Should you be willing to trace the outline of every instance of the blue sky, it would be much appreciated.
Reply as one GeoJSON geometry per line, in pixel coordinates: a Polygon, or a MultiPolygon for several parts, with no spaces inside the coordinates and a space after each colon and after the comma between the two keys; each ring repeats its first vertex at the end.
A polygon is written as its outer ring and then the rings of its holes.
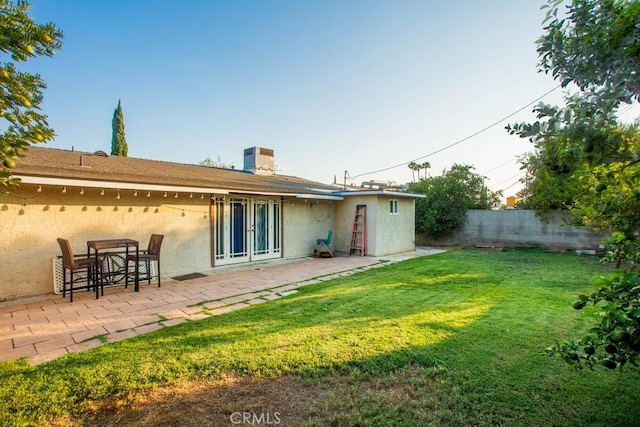
{"type": "MultiPolygon", "coordinates": [[[[317,1],[111,0],[35,0],[31,15],[39,23],[53,21],[64,33],[64,47],[53,57],[29,61],[28,69],[39,72],[48,84],[42,106],[58,136],[50,147],[90,151],[110,149],[112,115],[118,100],[122,99],[129,156],[194,164],[208,157],[242,168],[244,148],[259,146],[274,149],[278,173],[299,176],[322,182],[342,181],[345,169],[356,183],[372,179],[411,182],[412,174],[406,165],[373,175],[368,173],[413,160],[465,138],[521,108],[557,85],[550,76],[538,73],[535,41],[542,33],[542,1],[527,0],[317,1]]],[[[456,163],[470,164],[487,177],[490,188],[512,194],[520,187],[515,182],[522,175],[515,157],[533,149],[528,142],[507,134],[503,127],[509,122],[533,120],[530,106],[506,121],[448,150],[421,160],[430,162],[433,176],[456,163]]],[[[543,100],[559,104],[562,93],[558,89],[543,100]]]]}

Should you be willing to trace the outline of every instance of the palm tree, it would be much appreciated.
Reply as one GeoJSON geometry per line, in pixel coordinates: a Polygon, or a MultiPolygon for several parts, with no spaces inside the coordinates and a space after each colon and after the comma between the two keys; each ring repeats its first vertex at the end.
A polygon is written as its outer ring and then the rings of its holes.
{"type": "Polygon", "coordinates": [[[419,175],[419,171],[421,167],[421,165],[417,164],[418,163],[412,161],[408,164],[408,168],[412,170],[412,181],[415,182],[415,172],[418,171],[418,179],[420,179],[419,175]]]}
{"type": "Polygon", "coordinates": [[[427,171],[431,166],[430,162],[425,162],[418,166],[421,168],[425,170],[424,176],[425,180],[427,177],[427,171]]]}

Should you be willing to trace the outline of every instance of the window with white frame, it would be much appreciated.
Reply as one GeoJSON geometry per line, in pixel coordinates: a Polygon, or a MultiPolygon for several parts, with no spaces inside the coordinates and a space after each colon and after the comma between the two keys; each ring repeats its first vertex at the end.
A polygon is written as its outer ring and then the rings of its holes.
{"type": "Polygon", "coordinates": [[[389,206],[391,215],[397,215],[398,213],[398,200],[392,199],[394,200],[390,200],[389,206]]]}

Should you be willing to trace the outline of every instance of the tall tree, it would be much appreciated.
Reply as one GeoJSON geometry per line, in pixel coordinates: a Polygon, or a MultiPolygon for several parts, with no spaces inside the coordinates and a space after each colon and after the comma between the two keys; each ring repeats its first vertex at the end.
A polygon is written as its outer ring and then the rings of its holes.
{"type": "Polygon", "coordinates": [[[112,155],[127,157],[128,153],[128,146],[126,141],[124,119],[120,100],[119,99],[117,107],[114,111],[112,122],[111,156],[112,155]]]}
{"type": "Polygon", "coordinates": [[[565,106],[559,107],[540,104],[533,109],[538,118],[537,122],[516,124],[508,127],[509,131],[533,142],[536,150],[526,165],[533,178],[529,196],[544,210],[560,207],[569,210],[583,223],[592,227],[614,230],[607,244],[607,257],[624,269],[597,283],[598,289],[590,295],[580,295],[573,308],[581,309],[589,302],[600,307],[601,321],[582,338],[566,340],[548,349],[549,354],[558,356],[580,368],[584,364],[591,366],[598,363],[612,369],[623,366],[627,363],[637,364],[640,352],[640,278],[635,272],[640,260],[640,131],[637,125],[620,124],[616,114],[621,106],[636,105],[640,99],[640,2],[628,0],[571,0],[563,17],[560,8],[562,0],[548,0],[545,34],[537,41],[541,72],[549,73],[565,87],[577,87],[578,92],[565,94],[565,106]]]}
{"type": "Polygon", "coordinates": [[[62,33],[53,23],[37,24],[27,15],[32,5],[25,1],[0,0],[0,129],[5,129],[0,134],[0,195],[10,190],[17,181],[11,174],[11,170],[15,165],[15,160],[24,155],[30,144],[45,143],[54,139],[54,131],[49,127],[46,116],[40,112],[40,105],[43,99],[42,91],[46,88],[46,84],[38,74],[19,71],[18,64],[39,56],[53,56],[62,45],[62,33]]]}
{"type": "MultiPolygon", "coordinates": [[[[418,171],[419,173],[420,165],[413,161],[408,164],[408,168],[412,171],[412,182],[415,182],[415,172],[418,171]]],[[[418,172],[418,179],[420,179],[419,174],[418,172]]]]}
{"type": "Polygon", "coordinates": [[[430,177],[423,179],[419,182],[410,184],[408,191],[420,194],[425,194],[425,198],[416,201],[416,231],[427,234],[436,239],[450,234],[463,224],[467,209],[490,209],[494,196],[488,190],[485,184],[485,178],[473,172],[473,166],[454,164],[449,171],[445,170],[441,176],[430,177]]]}
{"type": "Polygon", "coordinates": [[[421,164],[420,165],[420,169],[424,169],[424,177],[426,180],[428,173],[428,169],[432,167],[431,166],[430,161],[429,163],[428,161],[421,164]]]}

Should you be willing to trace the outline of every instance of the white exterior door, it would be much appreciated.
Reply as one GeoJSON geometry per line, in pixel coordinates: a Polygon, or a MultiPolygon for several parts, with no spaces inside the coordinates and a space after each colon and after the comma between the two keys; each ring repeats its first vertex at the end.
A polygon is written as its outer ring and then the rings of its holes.
{"type": "Polygon", "coordinates": [[[279,199],[264,198],[258,199],[236,196],[215,197],[212,201],[214,265],[222,265],[281,257],[281,203],[279,199]]]}

